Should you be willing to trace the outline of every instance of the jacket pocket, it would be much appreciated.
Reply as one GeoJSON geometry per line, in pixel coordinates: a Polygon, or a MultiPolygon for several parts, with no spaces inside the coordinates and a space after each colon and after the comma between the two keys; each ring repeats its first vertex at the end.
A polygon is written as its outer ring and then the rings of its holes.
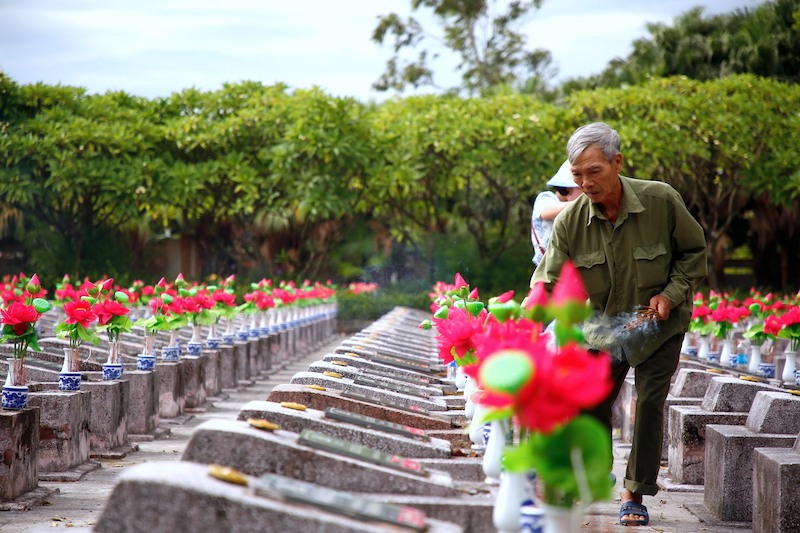
{"type": "Polygon", "coordinates": [[[610,278],[606,262],[606,258],[603,251],[597,251],[580,254],[576,254],[572,261],[579,271],[583,280],[586,290],[589,295],[593,305],[598,308],[604,309],[610,287],[610,278]]]}
{"type": "Polygon", "coordinates": [[[670,259],[666,245],[663,243],[656,243],[650,245],[635,247],[632,250],[636,268],[636,286],[641,291],[645,291],[656,288],[660,291],[666,284],[668,279],[670,264],[670,259]]]}

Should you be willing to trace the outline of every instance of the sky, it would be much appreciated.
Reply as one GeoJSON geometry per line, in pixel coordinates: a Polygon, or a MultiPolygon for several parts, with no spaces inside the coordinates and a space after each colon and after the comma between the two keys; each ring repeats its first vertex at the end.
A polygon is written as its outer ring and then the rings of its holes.
{"type": "MultiPolygon", "coordinates": [[[[116,90],[149,98],[164,97],[192,86],[205,92],[220,89],[224,83],[251,80],[270,85],[281,81],[293,89],[320,86],[327,94],[379,101],[398,93],[379,93],[370,87],[379,78],[392,54],[391,46],[374,43],[370,38],[380,16],[393,13],[406,17],[410,11],[410,0],[141,0],[0,0],[0,70],[19,84],[40,82],[85,87],[90,94],[116,90]]],[[[543,7],[531,13],[522,28],[530,48],[550,49],[558,72],[553,81],[599,73],[612,59],[629,55],[634,40],[647,35],[646,22],[672,23],[676,16],[695,6],[703,6],[708,15],[757,6],[760,0],[544,0],[543,7]]],[[[455,58],[444,53],[435,68],[439,85],[456,85],[460,76],[454,72],[455,58]]],[[[427,30],[436,28],[434,19],[416,14],[427,30]]]]}

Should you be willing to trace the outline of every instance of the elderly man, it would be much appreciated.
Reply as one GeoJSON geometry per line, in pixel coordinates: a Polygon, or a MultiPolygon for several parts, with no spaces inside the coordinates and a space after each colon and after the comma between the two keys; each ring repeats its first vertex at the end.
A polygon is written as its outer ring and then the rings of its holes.
{"type": "Polygon", "coordinates": [[[596,319],[587,321],[583,329],[587,342],[596,349],[609,353],[614,386],[608,398],[591,413],[611,430],[611,407],[630,368],[634,371],[637,400],[632,444],[621,496],[620,524],[645,525],[649,523],[648,510],[642,503],[643,495],[656,495],[661,453],[664,407],[671,377],[677,368],[682,340],[690,321],[693,293],[706,275],[706,245],[702,229],[688,211],[680,195],[670,185],[660,182],[634,179],[620,175],[623,160],[618,133],[605,123],[593,123],[577,129],[568,141],[567,152],[573,179],[584,194],[563,211],[555,221],[551,242],[543,259],[534,272],[530,285],[542,280],[549,289],[555,282],[565,260],[571,260],[582,275],[596,319]],[[613,328],[616,318],[632,312],[638,305],[650,308],[657,318],[656,326],[645,335],[625,335],[621,328],[613,328]]]}

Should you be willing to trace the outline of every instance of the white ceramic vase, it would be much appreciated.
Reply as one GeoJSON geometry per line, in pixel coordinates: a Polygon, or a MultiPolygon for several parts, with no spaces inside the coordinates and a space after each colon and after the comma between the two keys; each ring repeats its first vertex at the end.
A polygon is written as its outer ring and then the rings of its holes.
{"type": "Polygon", "coordinates": [[[507,424],[500,420],[495,420],[490,423],[490,428],[488,440],[485,444],[486,448],[484,452],[482,466],[486,478],[485,482],[489,484],[498,484],[502,470],[502,457],[506,444],[507,424]]]}
{"type": "Polygon", "coordinates": [[[761,350],[759,345],[753,344],[752,343],[750,357],[748,365],[748,373],[757,374],[758,368],[762,361],[761,354],[761,350]]]}
{"type": "Polygon", "coordinates": [[[543,514],[544,518],[544,533],[577,533],[581,532],[582,514],[581,509],[576,507],[568,508],[545,505],[543,514]]]}
{"type": "Polygon", "coordinates": [[[785,362],[781,378],[784,383],[795,384],[795,370],[797,370],[797,360],[798,350],[788,347],[785,352],[785,362]]]}
{"type": "Polygon", "coordinates": [[[707,360],[708,353],[710,350],[710,345],[708,337],[702,334],[699,338],[699,346],[698,350],[697,357],[702,360],[707,360]]]}
{"type": "Polygon", "coordinates": [[[731,357],[733,354],[733,344],[731,339],[727,338],[723,340],[722,347],[720,353],[720,357],[719,364],[724,367],[730,366],[731,357]]]}
{"type": "Polygon", "coordinates": [[[519,533],[520,529],[521,513],[522,502],[526,499],[527,495],[526,485],[527,479],[525,472],[516,472],[514,473],[505,471],[500,474],[500,480],[492,515],[493,524],[499,533],[519,533]]]}

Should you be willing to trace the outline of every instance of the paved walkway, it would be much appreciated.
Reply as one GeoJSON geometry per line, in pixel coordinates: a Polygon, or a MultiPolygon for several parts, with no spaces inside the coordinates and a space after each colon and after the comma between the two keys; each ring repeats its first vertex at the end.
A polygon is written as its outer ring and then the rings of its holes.
{"type": "MultiPolygon", "coordinates": [[[[309,365],[338,346],[344,338],[336,338],[325,346],[251,386],[243,390],[228,393],[227,398],[211,398],[205,412],[183,417],[173,425],[162,419],[162,426],[171,428],[169,438],[139,443],[139,450],[130,454],[124,459],[99,461],[103,467],[87,474],[80,482],[41,483],[41,486],[58,489],[43,505],[34,507],[30,510],[0,512],[0,531],[7,533],[50,533],[64,528],[71,532],[88,532],[99,518],[118,475],[127,467],[146,462],[179,460],[195,427],[207,420],[215,418],[235,419],[243,405],[249,401],[265,399],[275,385],[287,383],[296,372],[307,370],[309,365]]],[[[637,528],[638,532],[689,533],[740,533],[749,530],[749,525],[715,523],[704,513],[702,492],[675,486],[678,490],[662,491],[657,497],[644,500],[651,514],[651,526],[637,528]]],[[[632,531],[617,524],[619,501],[618,494],[616,501],[594,504],[585,516],[584,530],[593,532],[632,531]]],[[[624,474],[626,447],[615,442],[616,460],[614,470],[620,481],[624,474]]]]}

